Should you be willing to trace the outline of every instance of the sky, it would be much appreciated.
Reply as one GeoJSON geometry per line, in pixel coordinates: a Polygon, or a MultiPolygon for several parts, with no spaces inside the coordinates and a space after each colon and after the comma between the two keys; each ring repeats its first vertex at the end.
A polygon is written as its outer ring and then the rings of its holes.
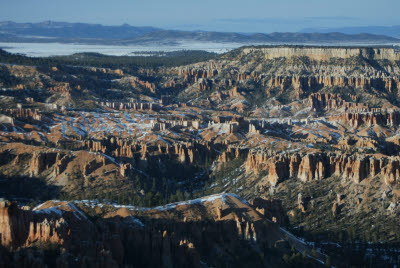
{"type": "Polygon", "coordinates": [[[120,25],[126,23],[135,26],[153,26],[168,29],[248,32],[290,32],[299,31],[304,28],[323,28],[353,26],[369,26],[374,25],[385,26],[400,25],[400,0],[274,0],[167,0],[30,0],[0,0],[0,21],[9,20],[19,22],[39,22],[48,20],[57,21],[95,23],[106,25],[120,25]]]}

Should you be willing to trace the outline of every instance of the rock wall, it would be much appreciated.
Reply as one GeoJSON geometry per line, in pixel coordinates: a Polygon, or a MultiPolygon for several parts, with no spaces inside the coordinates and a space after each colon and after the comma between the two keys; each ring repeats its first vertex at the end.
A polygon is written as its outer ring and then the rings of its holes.
{"type": "Polygon", "coordinates": [[[285,90],[292,86],[295,89],[297,98],[307,97],[306,93],[326,87],[330,88],[335,87],[342,87],[363,88],[368,89],[372,87],[384,92],[389,93],[394,92],[398,94],[400,93],[400,78],[396,77],[346,77],[324,76],[274,76],[269,80],[268,85],[270,87],[278,87],[285,90]]]}
{"type": "Polygon", "coordinates": [[[42,115],[40,114],[38,109],[33,109],[35,110],[30,109],[18,108],[16,109],[0,109],[0,113],[3,113],[11,116],[16,118],[27,119],[31,119],[39,121],[43,120],[42,119],[42,115]]]}
{"type": "Polygon", "coordinates": [[[16,203],[0,202],[0,232],[1,236],[0,253],[0,265],[11,261],[21,263],[20,267],[31,267],[32,263],[45,263],[47,254],[33,254],[33,258],[25,259],[34,250],[34,246],[40,246],[42,251],[53,248],[53,255],[56,267],[194,267],[202,267],[201,260],[214,268],[223,258],[224,264],[234,265],[239,261],[231,256],[247,256],[258,249],[271,248],[280,237],[279,225],[269,222],[253,208],[228,195],[227,201],[214,200],[218,205],[218,217],[214,217],[214,201],[207,204],[178,205],[176,213],[173,208],[166,213],[155,209],[144,215],[139,219],[133,216],[127,208],[109,208],[112,212],[103,214],[100,206],[95,209],[97,217],[87,217],[84,207],[72,202],[48,201],[33,210],[19,208],[16,203]],[[193,217],[180,219],[182,212],[193,217]],[[9,252],[8,258],[4,255],[4,251],[9,252]],[[236,205],[231,208],[230,203],[236,205]]]}
{"type": "Polygon", "coordinates": [[[369,107],[365,104],[355,103],[359,100],[357,96],[350,95],[350,96],[354,102],[348,102],[342,99],[339,95],[327,93],[314,93],[309,96],[309,100],[311,108],[314,111],[326,111],[343,108],[346,110],[351,109],[366,109],[369,107]]]}
{"type": "Polygon", "coordinates": [[[38,214],[23,210],[18,207],[16,203],[4,202],[0,202],[0,223],[1,245],[7,248],[14,249],[26,246],[30,246],[39,241],[60,244],[64,242],[64,237],[68,235],[69,229],[67,224],[65,224],[65,220],[56,213],[52,213],[51,218],[47,218],[42,214],[38,214]]]}
{"type": "Polygon", "coordinates": [[[365,112],[363,110],[359,112],[350,112],[344,113],[330,117],[330,120],[337,121],[342,123],[347,124],[353,127],[358,127],[362,125],[373,126],[377,125],[386,126],[398,126],[400,123],[400,111],[365,112]]]}
{"type": "Polygon", "coordinates": [[[391,61],[400,60],[400,54],[395,52],[394,48],[369,48],[329,47],[288,47],[278,46],[276,47],[254,48],[243,48],[242,53],[244,55],[255,52],[259,52],[263,53],[266,59],[271,59],[283,57],[289,57],[298,56],[296,57],[306,56],[314,60],[322,61],[326,61],[332,58],[347,58],[356,56],[360,56],[364,57],[368,59],[378,60],[382,60],[386,59],[391,61]]]}
{"type": "Polygon", "coordinates": [[[394,157],[367,155],[355,155],[336,153],[323,153],[319,152],[276,155],[264,152],[258,153],[250,151],[247,159],[245,165],[247,173],[253,172],[257,174],[262,171],[266,171],[266,176],[262,180],[271,185],[275,185],[284,180],[291,178],[297,178],[304,182],[323,179],[328,177],[335,176],[358,183],[368,177],[379,176],[387,184],[392,184],[398,182],[400,178],[400,167],[399,165],[400,157],[394,157]]]}
{"type": "Polygon", "coordinates": [[[158,104],[154,103],[150,103],[126,102],[113,102],[108,101],[104,102],[99,103],[101,106],[124,111],[140,111],[138,110],[145,111],[143,110],[157,111],[161,108],[158,104]]]}

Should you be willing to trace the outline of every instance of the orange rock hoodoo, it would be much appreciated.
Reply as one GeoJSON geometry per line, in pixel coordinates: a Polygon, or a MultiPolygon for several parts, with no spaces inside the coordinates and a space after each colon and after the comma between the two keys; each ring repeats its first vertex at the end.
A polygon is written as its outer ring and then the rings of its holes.
{"type": "Polygon", "coordinates": [[[257,173],[263,170],[268,171],[264,180],[274,186],[279,182],[291,178],[297,178],[303,181],[319,180],[333,176],[351,180],[357,183],[370,176],[379,176],[388,184],[393,184],[399,179],[400,165],[399,166],[400,157],[386,157],[364,156],[344,154],[326,153],[313,153],[273,155],[266,153],[261,153],[249,152],[245,167],[247,172],[253,172],[257,173]]]}
{"type": "Polygon", "coordinates": [[[290,87],[294,88],[296,92],[296,97],[299,98],[305,97],[305,93],[313,89],[313,90],[324,87],[334,87],[336,86],[341,87],[364,88],[369,88],[373,87],[386,92],[391,93],[395,90],[400,90],[400,78],[384,78],[376,77],[378,78],[368,77],[343,77],[321,76],[275,76],[270,80],[268,85],[271,87],[278,87],[284,90],[290,87]]]}

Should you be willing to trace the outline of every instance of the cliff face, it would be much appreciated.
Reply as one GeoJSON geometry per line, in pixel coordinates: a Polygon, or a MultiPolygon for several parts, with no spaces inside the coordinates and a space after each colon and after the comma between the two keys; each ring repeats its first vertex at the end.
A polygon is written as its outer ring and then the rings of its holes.
{"type": "MultiPolygon", "coordinates": [[[[60,249],[55,255],[57,266],[66,267],[73,265],[99,265],[103,267],[119,267],[133,265],[143,267],[200,267],[202,262],[217,266],[223,257],[224,263],[232,263],[237,260],[230,257],[230,253],[234,252],[239,256],[248,254],[257,248],[267,249],[272,247],[276,241],[284,236],[276,224],[271,223],[253,208],[235,196],[227,195],[225,196],[213,196],[193,201],[192,205],[182,204],[169,205],[166,211],[154,209],[148,212],[141,212],[125,208],[116,209],[111,206],[106,210],[101,210],[102,206],[94,206],[97,216],[93,218],[86,217],[86,210],[94,210],[83,203],[47,202],[32,210],[23,210],[14,203],[4,202],[0,203],[0,227],[2,251],[14,252],[18,247],[23,251],[42,244],[45,251],[47,245],[60,249]],[[141,215],[139,219],[133,216],[137,213],[141,215]],[[214,252],[219,247],[219,253],[214,252]],[[247,244],[247,249],[242,248],[247,244]]],[[[283,219],[279,205],[265,204],[260,199],[257,203],[258,210],[262,208],[264,214],[283,219]]],[[[37,255],[32,259],[42,264],[46,259],[45,255],[37,255]]],[[[15,260],[24,263],[26,256],[14,254],[15,260]]],[[[4,255],[0,255],[0,263],[6,261],[4,255]]],[[[253,263],[257,266],[261,260],[254,259],[253,263]]],[[[20,267],[27,267],[29,261],[20,267]]]]}
{"type": "Polygon", "coordinates": [[[265,170],[267,174],[263,179],[263,183],[268,183],[274,186],[279,182],[291,178],[297,178],[304,182],[318,180],[334,176],[358,183],[368,177],[373,177],[378,176],[387,184],[393,184],[399,179],[399,157],[368,156],[317,152],[276,155],[272,155],[267,153],[259,153],[249,152],[245,166],[247,172],[252,172],[259,173],[265,170]]]}
{"type": "Polygon", "coordinates": [[[26,119],[30,119],[40,121],[42,120],[42,115],[40,114],[38,109],[33,110],[31,109],[27,109],[20,108],[16,109],[0,109],[0,113],[8,114],[9,115],[16,118],[26,119]]]}
{"type": "MultiPolygon", "coordinates": [[[[12,182],[18,180],[15,178],[26,177],[31,177],[33,182],[39,179],[47,185],[51,185],[55,192],[47,193],[51,195],[59,191],[55,188],[64,188],[67,192],[76,194],[75,190],[79,190],[82,186],[91,187],[96,183],[96,178],[103,183],[111,176],[122,181],[129,172],[132,167],[127,164],[118,164],[111,159],[101,154],[84,151],[55,150],[39,146],[33,146],[17,143],[4,144],[0,150],[1,167],[3,168],[3,174],[12,182]]],[[[36,195],[47,194],[44,192],[40,192],[36,195]]],[[[28,188],[25,191],[30,192],[28,188]]]]}
{"type": "Polygon", "coordinates": [[[305,56],[311,59],[320,61],[324,61],[328,60],[332,58],[348,58],[356,56],[359,56],[374,60],[381,60],[385,59],[394,61],[396,60],[400,60],[400,54],[395,52],[394,48],[346,48],[334,47],[336,48],[329,47],[325,48],[319,47],[270,47],[268,48],[244,48],[241,52],[245,55],[249,53],[259,52],[263,53],[266,59],[271,59],[285,57],[291,57],[295,56],[300,57],[305,56]]]}
{"type": "MultiPolygon", "coordinates": [[[[67,267],[75,264],[84,265],[82,264],[92,265],[96,263],[105,267],[119,267],[131,257],[137,265],[158,266],[169,263],[182,267],[190,263],[195,265],[199,262],[196,252],[184,243],[179,243],[179,237],[172,237],[165,231],[163,235],[155,229],[143,229],[140,222],[136,223],[128,218],[124,220],[112,219],[100,221],[94,223],[88,220],[84,214],[72,204],[50,207],[36,211],[22,210],[14,203],[6,203],[2,202],[0,210],[0,232],[2,236],[1,245],[10,251],[14,251],[18,248],[29,248],[35,245],[56,245],[63,250],[57,258],[57,263],[67,267]],[[134,252],[134,255],[127,256],[127,252],[134,252]],[[174,258],[175,254],[179,256],[178,260],[174,258]],[[94,230],[96,225],[99,231],[94,230]],[[164,258],[160,257],[163,251],[164,258]]],[[[23,255],[15,260],[23,262],[23,255]]]]}
{"type": "Polygon", "coordinates": [[[64,219],[55,212],[49,211],[50,217],[46,217],[46,215],[38,214],[28,210],[23,210],[18,207],[16,203],[2,202],[0,204],[0,223],[1,245],[7,248],[14,249],[21,247],[28,247],[39,241],[46,243],[64,244],[64,239],[70,231],[64,219]]]}
{"type": "Polygon", "coordinates": [[[304,98],[314,91],[324,88],[340,87],[344,88],[346,87],[368,89],[373,87],[387,93],[400,92],[400,78],[390,78],[356,77],[345,77],[323,76],[279,76],[271,78],[269,81],[269,87],[278,87],[282,90],[285,90],[292,86],[296,93],[296,98],[304,98]]]}
{"type": "Polygon", "coordinates": [[[245,47],[224,56],[217,60],[164,70],[160,73],[170,76],[170,80],[166,82],[167,88],[186,89],[184,95],[189,92],[218,90],[218,103],[231,102],[243,94],[224,94],[224,91],[234,87],[242,88],[242,92],[250,91],[253,95],[252,90],[261,88],[266,91],[266,96],[270,98],[282,95],[287,99],[292,101],[307,98],[312,94],[324,89],[332,90],[347,88],[369,92],[376,90],[386,98],[390,98],[394,95],[399,97],[400,91],[400,69],[396,63],[400,58],[400,54],[391,48],[363,48],[319,47],[288,47],[278,46],[265,48],[255,47],[245,47]]]}
{"type": "Polygon", "coordinates": [[[327,93],[314,93],[309,96],[309,100],[310,104],[312,110],[320,112],[338,109],[342,109],[346,110],[351,109],[366,109],[369,107],[366,105],[361,103],[357,103],[359,98],[358,96],[352,95],[350,96],[353,102],[348,102],[344,100],[338,95],[327,93]]]}
{"type": "Polygon", "coordinates": [[[369,127],[378,125],[383,126],[394,126],[400,123],[400,111],[382,111],[379,109],[375,112],[369,112],[369,109],[360,109],[360,112],[351,112],[333,116],[332,115],[331,120],[336,120],[345,124],[348,124],[353,127],[358,127],[364,125],[369,127]]]}

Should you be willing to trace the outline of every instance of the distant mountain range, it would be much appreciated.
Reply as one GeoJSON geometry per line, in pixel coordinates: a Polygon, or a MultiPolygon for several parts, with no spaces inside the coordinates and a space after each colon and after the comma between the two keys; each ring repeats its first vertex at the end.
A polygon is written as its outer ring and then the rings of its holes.
{"type": "Polygon", "coordinates": [[[395,38],[379,35],[364,34],[350,35],[339,33],[278,33],[264,34],[260,33],[256,34],[244,34],[220,32],[194,32],[180,31],[164,30],[162,31],[157,31],[148,33],[136,38],[137,39],[131,40],[138,43],[157,42],[173,42],[177,40],[196,41],[234,42],[241,43],[316,43],[320,42],[324,43],[337,42],[395,42],[400,40],[395,38]]]}
{"type": "Polygon", "coordinates": [[[347,34],[357,34],[364,33],[378,35],[384,35],[393,37],[398,38],[400,38],[400,25],[396,25],[398,26],[374,26],[356,27],[352,27],[330,28],[307,28],[302,30],[301,32],[306,33],[324,33],[339,32],[347,34]]]}
{"type": "Polygon", "coordinates": [[[10,21],[0,22],[0,42],[47,42],[102,44],[172,44],[184,41],[209,42],[231,42],[247,44],[254,43],[398,43],[400,40],[392,36],[387,36],[378,34],[364,33],[343,33],[339,31],[335,32],[313,32],[311,29],[305,30],[310,32],[292,33],[249,34],[243,33],[215,32],[199,31],[186,31],[168,30],[151,27],[136,27],[125,24],[120,26],[106,26],[98,24],[75,23],[57,22],[49,21],[38,23],[17,23],[10,21]]]}
{"type": "Polygon", "coordinates": [[[39,23],[17,23],[10,21],[6,21],[4,22],[0,22],[0,32],[11,35],[22,37],[51,38],[67,38],[100,39],[116,39],[135,38],[150,32],[161,30],[153,27],[136,27],[126,24],[119,26],[106,26],[99,24],[73,23],[59,22],[47,21],[39,23]]]}

